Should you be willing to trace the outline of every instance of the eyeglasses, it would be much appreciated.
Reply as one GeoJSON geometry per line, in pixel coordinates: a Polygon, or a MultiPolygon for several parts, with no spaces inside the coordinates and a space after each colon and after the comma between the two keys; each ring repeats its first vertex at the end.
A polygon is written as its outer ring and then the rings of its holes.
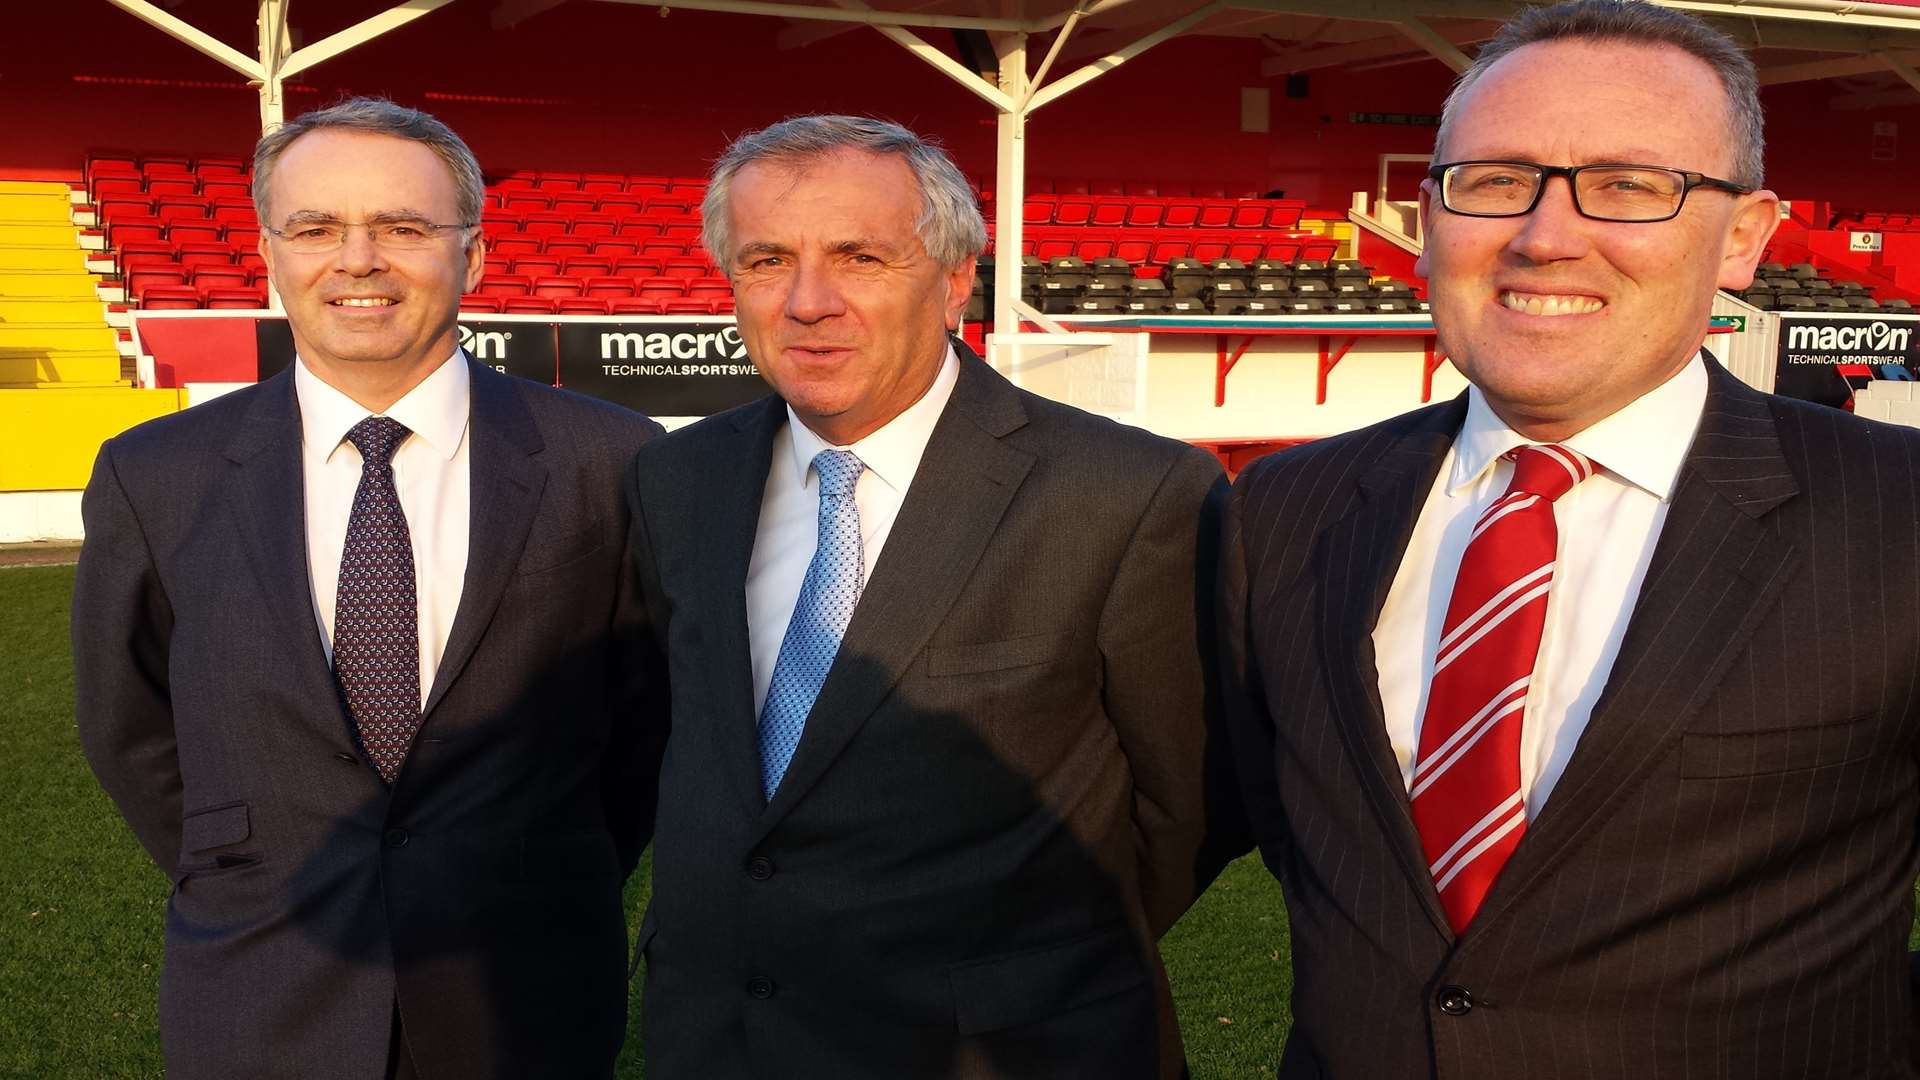
{"type": "Polygon", "coordinates": [[[1547,166],[1525,161],[1465,161],[1433,165],[1428,171],[1429,178],[1439,181],[1442,205],[1450,212],[1466,216],[1498,218],[1528,215],[1538,206],[1550,177],[1566,177],[1577,213],[1599,221],[1643,223],[1661,222],[1677,217],[1690,191],[1701,186],[1744,196],[1755,189],[1698,173],[1656,166],[1606,163],[1569,167],[1547,166]]]}
{"type": "Polygon", "coordinates": [[[371,241],[381,249],[399,251],[424,249],[435,245],[443,231],[471,229],[476,223],[438,224],[412,218],[397,218],[365,222],[351,222],[320,220],[302,221],[283,230],[263,225],[264,230],[285,244],[291,251],[301,254],[320,254],[338,250],[345,244],[348,232],[355,227],[366,228],[371,241]]]}

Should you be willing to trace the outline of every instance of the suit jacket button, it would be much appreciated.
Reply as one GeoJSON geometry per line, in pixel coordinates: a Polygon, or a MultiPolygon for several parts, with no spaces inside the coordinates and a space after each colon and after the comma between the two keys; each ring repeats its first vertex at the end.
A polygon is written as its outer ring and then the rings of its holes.
{"type": "Polygon", "coordinates": [[[334,753],[334,757],[341,762],[349,764],[358,764],[360,759],[351,753],[341,751],[334,753]]]}
{"type": "Polygon", "coordinates": [[[774,875],[774,867],[771,861],[764,857],[753,857],[747,865],[747,871],[750,878],[755,881],[766,881],[774,875]]]}
{"type": "Polygon", "coordinates": [[[400,848],[406,846],[410,838],[408,831],[402,828],[392,828],[385,831],[384,842],[390,848],[400,848]]]}
{"type": "Polygon", "coordinates": [[[755,976],[747,982],[747,992],[756,999],[766,999],[771,997],[775,991],[773,981],[763,976],[755,976]]]}
{"type": "Polygon", "coordinates": [[[1451,1016],[1464,1016],[1472,1010],[1474,1004],[1472,994],[1465,988],[1449,985],[1441,988],[1437,994],[1436,1001],[1439,1008],[1444,1014],[1451,1016]]]}

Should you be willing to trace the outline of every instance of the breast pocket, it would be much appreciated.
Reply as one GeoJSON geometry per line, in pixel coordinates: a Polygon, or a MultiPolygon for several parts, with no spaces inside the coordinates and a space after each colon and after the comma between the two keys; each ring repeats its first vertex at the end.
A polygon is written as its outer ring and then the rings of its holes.
{"type": "Polygon", "coordinates": [[[518,576],[525,577],[561,569],[587,558],[599,550],[605,543],[604,531],[600,522],[595,522],[581,529],[562,532],[559,536],[543,535],[538,531],[530,538],[523,553],[517,572],[518,576]]]}
{"type": "Polygon", "coordinates": [[[1684,733],[1681,741],[1680,766],[1682,779],[1740,778],[1789,773],[1843,765],[1872,756],[1877,746],[1875,716],[1865,716],[1839,722],[1750,732],[1684,733]]]}
{"type": "Polygon", "coordinates": [[[943,677],[1004,670],[1048,664],[1066,656],[1073,636],[1067,631],[1026,635],[995,641],[927,647],[927,671],[930,676],[943,677]]]}

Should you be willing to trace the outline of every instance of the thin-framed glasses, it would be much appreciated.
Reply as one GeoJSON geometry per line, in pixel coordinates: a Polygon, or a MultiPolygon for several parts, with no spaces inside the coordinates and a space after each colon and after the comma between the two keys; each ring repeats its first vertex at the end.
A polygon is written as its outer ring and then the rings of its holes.
{"type": "Polygon", "coordinates": [[[1650,165],[1605,163],[1568,167],[1543,165],[1526,161],[1491,160],[1442,163],[1429,167],[1428,177],[1439,182],[1442,206],[1451,213],[1479,217],[1525,216],[1538,206],[1550,177],[1567,178],[1576,211],[1585,217],[1608,222],[1655,223],[1676,217],[1692,189],[1703,187],[1745,196],[1755,189],[1695,172],[1650,165]]]}
{"type": "Polygon", "coordinates": [[[349,222],[321,219],[303,220],[291,223],[284,230],[264,225],[263,229],[287,246],[289,250],[301,254],[320,254],[335,251],[343,246],[350,230],[357,227],[366,229],[371,241],[380,248],[395,251],[418,250],[433,246],[443,232],[474,228],[474,223],[438,224],[419,219],[403,218],[383,218],[368,222],[349,222]]]}

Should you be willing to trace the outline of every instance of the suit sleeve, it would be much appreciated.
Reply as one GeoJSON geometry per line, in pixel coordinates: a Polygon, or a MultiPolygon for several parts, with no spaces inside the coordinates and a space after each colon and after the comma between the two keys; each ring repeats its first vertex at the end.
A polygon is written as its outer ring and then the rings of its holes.
{"type": "Polygon", "coordinates": [[[1213,615],[1220,510],[1226,485],[1217,460],[1196,448],[1181,457],[1163,479],[1131,538],[1101,615],[1098,637],[1104,668],[1104,704],[1133,775],[1133,824],[1143,903],[1151,932],[1157,936],[1168,930],[1228,860],[1245,848],[1235,789],[1215,772],[1226,760],[1217,739],[1213,615]]]}
{"type": "MultiPolygon", "coordinates": [[[[1274,769],[1275,732],[1251,641],[1250,590],[1244,505],[1251,475],[1243,474],[1229,498],[1222,532],[1218,592],[1220,686],[1227,751],[1237,775],[1242,810],[1253,838],[1265,840],[1284,835],[1279,794],[1274,769]]],[[[1273,866],[1273,852],[1265,851],[1269,864],[1273,866]]]]}
{"type": "Polygon", "coordinates": [[[657,813],[658,776],[668,731],[666,669],[660,650],[656,647],[653,623],[642,581],[642,570],[653,566],[638,494],[637,465],[630,461],[622,484],[627,516],[627,542],[619,576],[612,664],[617,680],[612,740],[604,782],[606,806],[624,871],[631,875],[652,836],[657,813]]]}
{"type": "Polygon", "coordinates": [[[174,878],[181,838],[182,788],[169,686],[169,660],[173,615],[143,528],[115,467],[113,442],[101,449],[82,502],[85,537],[78,565],[71,617],[78,733],[88,763],[152,860],[174,878]]]}

